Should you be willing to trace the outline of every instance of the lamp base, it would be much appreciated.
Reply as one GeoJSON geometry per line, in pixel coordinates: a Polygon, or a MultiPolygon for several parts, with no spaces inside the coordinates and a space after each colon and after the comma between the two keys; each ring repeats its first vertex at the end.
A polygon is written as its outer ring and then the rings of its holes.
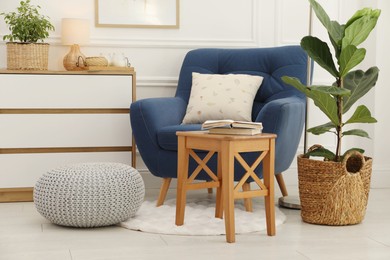
{"type": "Polygon", "coordinates": [[[64,57],[63,62],[64,68],[69,71],[74,71],[85,70],[88,68],[87,67],[85,63],[86,58],[84,54],[81,53],[79,45],[75,44],[73,45],[72,45],[68,54],[64,57]]]}
{"type": "Polygon", "coordinates": [[[280,197],[278,201],[279,206],[285,208],[299,210],[301,209],[300,201],[299,197],[295,196],[283,196],[285,197],[280,197]]]}

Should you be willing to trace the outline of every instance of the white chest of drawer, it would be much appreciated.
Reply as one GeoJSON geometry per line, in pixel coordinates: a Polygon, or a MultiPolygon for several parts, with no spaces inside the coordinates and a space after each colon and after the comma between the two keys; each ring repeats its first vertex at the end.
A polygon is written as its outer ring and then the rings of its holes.
{"type": "Polygon", "coordinates": [[[82,162],[100,162],[105,161],[126,163],[135,167],[135,147],[130,125],[129,114],[129,105],[135,100],[136,90],[136,74],[134,70],[118,71],[79,72],[57,71],[16,71],[0,70],[0,201],[31,201],[33,188],[37,179],[48,170],[66,164],[82,162]]]}

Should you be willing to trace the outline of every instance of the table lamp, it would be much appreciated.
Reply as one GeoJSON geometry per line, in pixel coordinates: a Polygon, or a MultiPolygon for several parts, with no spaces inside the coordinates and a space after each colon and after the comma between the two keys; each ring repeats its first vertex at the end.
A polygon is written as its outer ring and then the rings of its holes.
{"type": "Polygon", "coordinates": [[[66,70],[82,70],[86,68],[85,59],[85,55],[81,53],[79,45],[87,44],[89,40],[89,20],[85,19],[63,18],[62,21],[62,43],[65,45],[71,45],[69,53],[65,56],[63,60],[63,64],[66,70]]]}

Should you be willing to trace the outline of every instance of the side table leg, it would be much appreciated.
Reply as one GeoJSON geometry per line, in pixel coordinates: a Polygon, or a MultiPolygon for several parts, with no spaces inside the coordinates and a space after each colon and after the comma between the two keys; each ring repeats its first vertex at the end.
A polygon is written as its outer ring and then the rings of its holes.
{"type": "Polygon", "coordinates": [[[217,155],[217,175],[219,183],[219,187],[216,190],[216,202],[215,217],[218,218],[223,218],[223,210],[222,191],[222,170],[221,159],[221,155],[219,152],[217,155]]]}
{"type": "Polygon", "coordinates": [[[227,141],[223,141],[221,151],[222,176],[222,194],[225,223],[226,238],[227,242],[231,243],[235,242],[235,232],[234,209],[234,193],[233,195],[234,187],[234,156],[231,150],[231,143],[227,141]]]}
{"type": "Polygon", "coordinates": [[[269,150],[263,161],[263,172],[264,184],[268,190],[268,194],[265,198],[266,224],[267,222],[267,233],[269,236],[273,236],[276,234],[275,219],[274,191],[274,171],[275,157],[274,153],[275,145],[275,140],[270,138],[270,143],[269,150]]]}
{"type": "Polygon", "coordinates": [[[186,200],[186,187],[185,187],[188,177],[189,154],[189,152],[185,145],[185,136],[178,136],[178,166],[177,170],[178,172],[177,185],[176,208],[176,217],[175,224],[179,226],[184,225],[184,219],[186,200]]]}

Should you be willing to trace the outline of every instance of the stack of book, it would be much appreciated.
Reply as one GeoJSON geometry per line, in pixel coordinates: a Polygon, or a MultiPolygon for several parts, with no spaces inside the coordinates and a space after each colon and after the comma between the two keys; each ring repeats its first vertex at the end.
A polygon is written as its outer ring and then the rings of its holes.
{"type": "Polygon", "coordinates": [[[202,125],[202,130],[208,130],[210,134],[221,134],[242,135],[253,135],[262,133],[263,126],[261,122],[254,122],[238,121],[228,120],[209,120],[205,121],[202,125]]]}

